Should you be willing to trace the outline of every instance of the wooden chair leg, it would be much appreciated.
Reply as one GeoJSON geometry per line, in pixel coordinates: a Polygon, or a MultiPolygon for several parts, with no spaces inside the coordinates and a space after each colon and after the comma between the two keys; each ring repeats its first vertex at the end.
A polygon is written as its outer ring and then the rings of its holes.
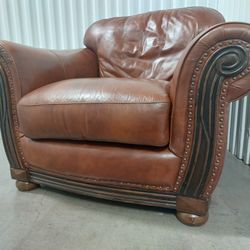
{"type": "Polygon", "coordinates": [[[34,183],[28,182],[18,181],[17,179],[16,184],[16,186],[19,191],[30,191],[34,189],[39,187],[39,185],[34,183]]]}
{"type": "Polygon", "coordinates": [[[208,213],[205,213],[207,214],[201,216],[193,214],[186,213],[177,211],[176,217],[177,215],[178,220],[184,224],[191,226],[200,226],[206,223],[208,219],[208,213]]]}

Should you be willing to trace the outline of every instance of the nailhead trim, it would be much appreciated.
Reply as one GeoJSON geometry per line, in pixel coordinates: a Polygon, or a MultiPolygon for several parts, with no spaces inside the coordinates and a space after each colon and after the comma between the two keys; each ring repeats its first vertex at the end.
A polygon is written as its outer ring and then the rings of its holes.
{"type": "MultiPolygon", "coordinates": [[[[225,119],[224,121],[225,108],[224,110],[225,105],[225,101],[229,85],[229,83],[231,83],[240,78],[244,77],[250,70],[250,66],[249,65],[246,69],[237,76],[235,76],[230,79],[226,80],[223,84],[221,93],[219,101],[219,117],[217,127],[219,128],[217,133],[218,139],[215,148],[216,146],[216,153],[214,166],[212,169],[212,175],[209,180],[207,184],[207,189],[205,190],[204,197],[208,199],[209,197],[212,193],[215,188],[217,181],[214,183],[216,177],[216,180],[218,180],[220,172],[221,172],[224,162],[223,158],[221,157],[225,154],[222,150],[224,147],[224,125],[225,119]]],[[[236,40],[234,41],[230,41],[229,44],[235,44],[233,43],[240,44],[246,47],[250,47],[250,45],[243,41],[236,40]]]]}
{"type": "MultiPolygon", "coordinates": [[[[176,183],[175,182],[174,191],[178,192],[184,179],[185,173],[187,169],[189,161],[189,158],[192,148],[194,123],[194,111],[195,101],[194,94],[195,96],[197,91],[195,86],[198,86],[199,75],[200,75],[202,70],[210,56],[212,54],[217,50],[232,44],[241,44],[247,48],[250,48],[250,44],[244,41],[238,40],[225,40],[227,41],[220,42],[211,47],[207,52],[203,53],[197,64],[194,68],[195,73],[193,73],[191,83],[189,88],[188,103],[189,103],[187,113],[188,111],[188,117],[186,137],[186,141],[184,149],[185,155],[182,160],[176,183]]],[[[234,81],[237,80],[237,76],[230,78],[224,81],[222,88],[220,98],[218,106],[219,107],[218,114],[219,118],[218,121],[218,130],[217,134],[218,138],[216,144],[216,153],[214,166],[212,169],[212,173],[207,185],[207,188],[204,195],[205,199],[209,197],[213,191],[217,183],[216,181],[218,178],[218,171],[222,169],[223,164],[223,160],[222,158],[223,154],[222,150],[224,145],[224,118],[226,102],[225,102],[229,85],[234,81]]],[[[240,74],[240,78],[244,76],[250,72],[250,64],[245,71],[240,74]]]]}
{"type": "Polygon", "coordinates": [[[17,107],[15,99],[16,94],[15,92],[13,75],[10,69],[9,65],[14,64],[14,60],[13,59],[6,50],[3,45],[0,44],[0,61],[3,68],[6,73],[7,79],[9,84],[11,107],[12,117],[13,119],[14,133],[16,141],[16,146],[22,162],[22,166],[26,167],[28,165],[26,161],[25,160],[20,141],[19,127],[17,115],[17,111],[16,107],[17,107]]]}

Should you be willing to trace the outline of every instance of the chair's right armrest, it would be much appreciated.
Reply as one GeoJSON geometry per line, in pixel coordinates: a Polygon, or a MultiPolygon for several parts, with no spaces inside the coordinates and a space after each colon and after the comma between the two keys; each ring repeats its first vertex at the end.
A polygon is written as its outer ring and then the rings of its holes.
{"type": "Polygon", "coordinates": [[[85,49],[57,51],[33,48],[6,41],[0,41],[0,124],[4,146],[11,168],[11,173],[17,180],[27,180],[26,172],[21,170],[25,169],[25,162],[22,156],[22,149],[19,140],[22,135],[19,130],[19,123],[16,109],[17,104],[21,97],[38,88],[51,83],[72,78],[81,78],[98,77],[98,62],[96,54],[89,49],[85,49]]]}
{"type": "Polygon", "coordinates": [[[89,49],[64,50],[60,51],[34,48],[22,45],[7,41],[0,41],[0,65],[7,81],[11,89],[13,89],[16,101],[29,92],[47,84],[66,79],[73,78],[96,77],[98,76],[98,62],[96,54],[89,49]]]}

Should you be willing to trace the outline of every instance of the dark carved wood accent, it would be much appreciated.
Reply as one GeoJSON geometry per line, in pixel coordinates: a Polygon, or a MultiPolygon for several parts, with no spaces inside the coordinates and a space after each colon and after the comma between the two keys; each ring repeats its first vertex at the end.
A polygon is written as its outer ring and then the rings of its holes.
{"type": "MultiPolygon", "coordinates": [[[[12,87],[13,81],[9,68],[8,64],[11,64],[12,60],[8,55],[8,54],[2,46],[0,46],[0,123],[2,138],[4,146],[5,151],[9,162],[12,169],[25,169],[21,157],[18,147],[18,137],[17,133],[18,129],[17,124],[15,124],[13,112],[13,108],[12,101],[13,103],[12,97],[13,85],[12,87]]],[[[23,170],[21,179],[28,181],[28,176],[26,170],[23,170]]],[[[16,175],[12,172],[11,174],[14,179],[16,175]]],[[[20,176],[20,174],[17,175],[20,176]]]]}
{"type": "Polygon", "coordinates": [[[193,197],[200,197],[204,191],[207,180],[213,166],[214,155],[217,141],[216,128],[216,124],[218,113],[218,106],[224,80],[229,77],[234,77],[243,71],[246,67],[248,63],[248,54],[245,48],[240,45],[232,45],[217,50],[211,57],[206,64],[199,80],[197,93],[197,97],[195,103],[196,107],[195,112],[195,126],[193,136],[193,142],[189,159],[188,172],[185,178],[182,186],[180,192],[181,195],[193,197]]]}
{"type": "Polygon", "coordinates": [[[200,216],[205,215],[207,214],[208,210],[208,201],[203,200],[189,197],[177,196],[176,201],[176,207],[177,211],[182,212],[198,215],[200,216]]]}
{"type": "Polygon", "coordinates": [[[10,169],[11,177],[14,179],[21,181],[28,181],[28,175],[27,170],[23,169],[13,168],[11,167],[10,169]]]}
{"type": "Polygon", "coordinates": [[[30,171],[30,176],[31,182],[39,184],[53,187],[58,189],[92,197],[101,198],[117,201],[143,205],[170,208],[176,209],[176,196],[172,194],[165,194],[154,192],[147,192],[136,190],[130,190],[118,187],[110,187],[101,185],[89,184],[71,180],[64,178],[54,177],[56,176],[41,173],[32,171],[30,171]]]}
{"type": "Polygon", "coordinates": [[[10,87],[8,83],[6,75],[1,66],[0,67],[0,123],[2,138],[6,154],[9,162],[12,168],[19,168],[17,169],[23,168],[22,165],[19,152],[18,151],[16,138],[12,113],[11,99],[10,92],[10,87]]]}

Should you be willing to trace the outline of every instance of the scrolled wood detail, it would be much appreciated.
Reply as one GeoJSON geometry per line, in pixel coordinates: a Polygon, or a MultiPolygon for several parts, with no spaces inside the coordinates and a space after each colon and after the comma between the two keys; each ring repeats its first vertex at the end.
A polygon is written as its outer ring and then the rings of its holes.
{"type": "Polygon", "coordinates": [[[188,118],[185,149],[184,154],[175,188],[175,191],[179,190],[180,195],[208,199],[216,185],[224,162],[225,146],[226,140],[227,110],[228,104],[226,101],[228,86],[239,77],[242,77],[248,73],[249,51],[248,53],[249,44],[244,41],[234,40],[230,40],[217,43],[204,53],[198,61],[193,74],[190,85],[188,107],[188,118]]]}

